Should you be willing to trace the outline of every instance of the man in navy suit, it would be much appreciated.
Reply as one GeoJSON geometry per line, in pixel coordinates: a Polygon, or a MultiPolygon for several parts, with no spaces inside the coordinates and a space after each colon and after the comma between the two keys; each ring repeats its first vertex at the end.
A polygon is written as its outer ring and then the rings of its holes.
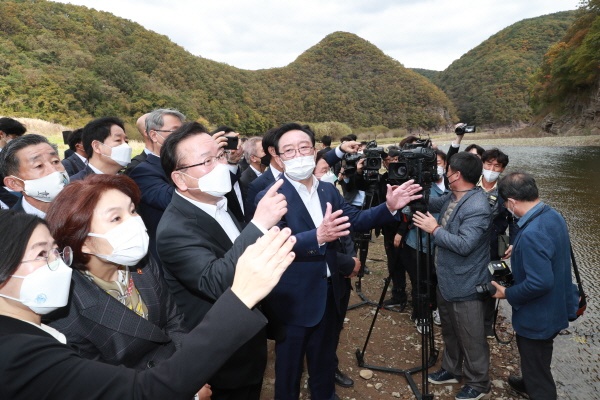
{"type": "Polygon", "coordinates": [[[82,133],[82,143],[88,159],[88,163],[86,167],[71,177],[71,181],[81,180],[90,174],[111,174],[115,175],[131,161],[131,149],[126,142],[127,138],[124,123],[119,119],[115,117],[103,117],[91,121],[84,126],[82,133]]]}
{"type": "Polygon", "coordinates": [[[158,255],[156,249],[156,229],[164,211],[173,198],[174,187],[169,181],[161,165],[159,154],[165,140],[184,123],[186,117],[177,110],[167,109],[157,109],[148,114],[145,120],[149,141],[146,148],[150,147],[150,151],[146,152],[146,159],[129,171],[129,175],[136,183],[140,189],[142,196],[138,211],[144,222],[150,239],[149,248],[153,256],[158,260],[158,255]]]}
{"type": "Polygon", "coordinates": [[[74,175],[85,168],[87,163],[87,157],[85,151],[83,147],[82,138],[82,133],[83,129],[80,128],[73,131],[69,136],[68,142],[69,148],[74,152],[70,156],[62,160],[61,162],[69,176],[73,176],[74,175]]]}
{"type": "Polygon", "coordinates": [[[411,181],[397,188],[388,187],[386,202],[364,211],[360,211],[344,202],[343,198],[333,185],[326,183],[321,184],[313,175],[315,164],[315,135],[308,127],[293,123],[284,125],[273,131],[273,146],[276,154],[273,158],[285,172],[279,192],[285,195],[289,212],[281,220],[280,225],[290,227],[297,240],[294,249],[296,258],[267,300],[274,314],[285,326],[285,337],[276,342],[276,364],[275,399],[298,399],[304,359],[306,355],[310,382],[310,390],[312,399],[328,400],[336,398],[334,385],[337,309],[331,281],[334,274],[339,274],[337,255],[338,239],[350,233],[350,227],[357,230],[364,230],[393,221],[396,211],[421,196],[416,194],[422,188],[411,181]]]}

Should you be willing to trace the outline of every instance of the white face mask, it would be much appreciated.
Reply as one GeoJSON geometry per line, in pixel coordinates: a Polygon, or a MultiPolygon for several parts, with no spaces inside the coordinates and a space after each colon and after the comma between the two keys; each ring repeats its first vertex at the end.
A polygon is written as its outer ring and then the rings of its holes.
{"type": "Polygon", "coordinates": [[[303,180],[311,176],[314,170],[315,166],[315,159],[314,155],[305,156],[299,157],[284,161],[282,160],[285,166],[285,173],[291,178],[297,181],[303,180]]]}
{"type": "Polygon", "coordinates": [[[94,254],[98,257],[119,265],[132,266],[138,264],[141,259],[145,257],[148,251],[149,239],[146,228],[140,216],[132,217],[103,234],[88,233],[88,236],[103,238],[107,240],[113,249],[112,253],[108,255],[94,254]]]}
{"type": "Polygon", "coordinates": [[[56,270],[51,270],[46,264],[25,276],[12,275],[13,278],[23,279],[20,291],[20,295],[18,299],[1,294],[0,296],[17,301],[28,307],[34,312],[41,315],[47,314],[67,304],[71,280],[72,269],[65,264],[60,258],[50,263],[52,267],[56,266],[56,270]]]}
{"type": "Polygon", "coordinates": [[[323,182],[328,182],[334,184],[337,180],[337,179],[336,175],[330,170],[326,172],[319,180],[323,182]]]}
{"type": "Polygon", "coordinates": [[[117,146],[113,147],[100,143],[104,146],[111,148],[111,155],[107,156],[123,167],[126,167],[131,161],[132,148],[126,143],[123,143],[117,146]]]}
{"type": "Polygon", "coordinates": [[[488,182],[495,182],[498,178],[500,176],[500,172],[495,172],[491,170],[488,170],[484,169],[483,172],[484,179],[488,182]]]}
{"type": "Polygon", "coordinates": [[[215,197],[222,197],[232,190],[231,178],[229,168],[225,165],[221,163],[217,163],[217,165],[207,174],[200,178],[196,178],[184,173],[183,174],[198,181],[198,188],[187,188],[190,190],[200,190],[205,193],[215,197]]]}
{"type": "Polygon", "coordinates": [[[66,185],[70,182],[68,174],[63,171],[56,171],[41,178],[30,180],[24,180],[13,175],[13,177],[24,182],[24,191],[26,195],[44,202],[52,202],[64,187],[66,185]]]}
{"type": "Polygon", "coordinates": [[[443,178],[444,174],[445,174],[445,170],[444,167],[440,166],[437,166],[437,172],[439,179],[443,178]]]}

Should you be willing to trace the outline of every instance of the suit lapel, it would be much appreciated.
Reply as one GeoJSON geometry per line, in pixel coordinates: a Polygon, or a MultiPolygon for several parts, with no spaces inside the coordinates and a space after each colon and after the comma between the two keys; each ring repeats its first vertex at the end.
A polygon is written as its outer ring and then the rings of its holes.
{"type": "Polygon", "coordinates": [[[287,221],[291,217],[290,210],[294,215],[298,215],[310,229],[316,228],[312,219],[307,209],[294,186],[289,182],[288,178],[283,175],[284,183],[280,189],[280,192],[284,194],[286,198],[288,205],[288,213],[285,217],[287,221]]]}

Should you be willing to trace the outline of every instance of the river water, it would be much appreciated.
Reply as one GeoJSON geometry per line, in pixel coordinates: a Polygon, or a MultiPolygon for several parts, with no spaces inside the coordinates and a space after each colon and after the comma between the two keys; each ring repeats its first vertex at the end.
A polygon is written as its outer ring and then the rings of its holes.
{"type": "Polygon", "coordinates": [[[560,399],[600,399],[600,309],[599,305],[600,293],[600,147],[531,147],[501,146],[502,150],[509,155],[509,163],[505,172],[519,170],[531,173],[536,179],[540,192],[540,198],[552,206],[564,215],[568,225],[577,263],[588,299],[587,312],[558,336],[554,342],[553,371],[560,399]]]}

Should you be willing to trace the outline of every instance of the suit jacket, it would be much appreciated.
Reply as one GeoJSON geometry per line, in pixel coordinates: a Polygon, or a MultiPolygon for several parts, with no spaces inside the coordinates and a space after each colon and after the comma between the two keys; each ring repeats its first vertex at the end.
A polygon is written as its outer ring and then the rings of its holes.
{"type": "Polygon", "coordinates": [[[174,192],[174,186],[170,184],[160,162],[160,158],[150,153],[144,161],[139,163],[135,169],[131,170],[129,175],[137,184],[141,192],[141,201],[138,210],[146,226],[150,238],[149,247],[154,257],[158,260],[158,254],[156,250],[156,231],[159,222],[165,210],[170,203],[174,192]]]}
{"type": "Polygon", "coordinates": [[[250,183],[256,179],[257,179],[257,175],[256,174],[252,168],[246,168],[242,173],[239,181],[242,193],[244,200],[248,199],[247,198],[248,190],[250,183]]]}
{"type": "Polygon", "coordinates": [[[0,399],[41,399],[176,399],[189,400],[223,364],[238,347],[264,328],[267,320],[257,311],[251,311],[229,290],[218,300],[202,322],[183,339],[183,350],[175,353],[171,358],[160,363],[156,367],[141,371],[84,359],[73,350],[40,329],[28,323],[9,317],[0,315],[0,399]]]}
{"type": "Polygon", "coordinates": [[[179,312],[165,282],[160,276],[158,264],[151,257],[147,257],[135,267],[131,267],[131,275],[136,288],[148,309],[148,320],[144,319],[101,289],[79,270],[73,272],[70,301],[67,307],[58,310],[49,316],[52,321],[50,325],[65,335],[70,346],[83,357],[115,365],[121,365],[140,370],[150,367],[170,357],[181,344],[182,338],[188,330],[183,328],[183,316],[179,312]]]}
{"type": "MultiPolygon", "coordinates": [[[[244,229],[236,220],[232,213],[228,210],[241,232],[233,244],[225,232],[216,220],[181,196],[175,193],[158,226],[157,233],[157,248],[164,270],[165,278],[178,305],[184,314],[184,325],[190,328],[199,323],[214,303],[232,284],[237,261],[246,248],[263,234],[254,224],[248,224],[244,229]]],[[[262,380],[264,369],[266,365],[266,336],[263,330],[241,348],[227,363],[210,382],[214,387],[233,388],[258,383],[262,380]]]]}
{"type": "Polygon", "coordinates": [[[265,170],[263,174],[254,180],[249,184],[244,208],[245,212],[245,221],[249,223],[252,219],[256,210],[256,198],[259,193],[272,184],[275,180],[272,172],[269,166],[269,169],[265,170]]]}
{"type": "Polygon", "coordinates": [[[74,175],[69,177],[71,182],[79,180],[83,180],[87,175],[91,174],[95,174],[95,172],[88,166],[90,165],[86,165],[84,169],[81,170],[74,175]]]}
{"type": "MultiPolygon", "coordinates": [[[[489,282],[491,276],[487,268],[490,260],[489,241],[491,210],[486,196],[480,188],[476,187],[465,194],[458,202],[448,220],[445,227],[437,230],[434,237],[434,243],[437,247],[435,260],[438,279],[438,286],[442,295],[446,301],[461,301],[477,299],[476,285],[489,282]]],[[[438,221],[440,223],[448,206],[452,199],[452,193],[448,193],[440,197],[429,199],[429,213],[439,213],[438,221]]]]}
{"type": "Polygon", "coordinates": [[[2,186],[0,186],[0,200],[4,203],[10,208],[14,207],[19,200],[22,195],[19,193],[15,192],[11,192],[6,189],[2,186]]]}
{"type": "Polygon", "coordinates": [[[86,163],[76,154],[73,154],[67,158],[66,158],[61,161],[67,173],[70,177],[82,170],[86,167],[86,163]]]}
{"type": "Polygon", "coordinates": [[[241,174],[238,167],[238,175],[231,172],[230,173],[231,182],[232,186],[232,190],[225,195],[228,201],[228,209],[234,216],[241,226],[245,221],[245,217],[244,212],[241,205],[234,188],[236,181],[240,187],[240,191],[242,192],[242,203],[244,202],[244,198],[240,183],[239,182],[239,178],[241,174]]]}
{"type": "MultiPolygon", "coordinates": [[[[281,280],[266,299],[271,309],[279,320],[290,325],[309,327],[315,326],[324,316],[327,297],[327,283],[326,264],[333,276],[340,273],[337,257],[339,248],[337,241],[321,246],[317,243],[315,226],[302,200],[294,187],[284,175],[284,182],[278,192],[285,195],[289,210],[294,210],[285,215],[280,224],[281,227],[289,227],[297,240],[293,250],[296,255],[295,260],[283,274],[281,280]]],[[[348,217],[354,231],[367,231],[376,226],[391,222],[395,219],[384,204],[361,212],[345,202],[337,189],[330,183],[320,183],[317,188],[322,210],[324,215],[327,201],[332,205],[332,212],[342,209],[344,215],[348,217]]],[[[267,190],[263,190],[256,199],[260,200],[267,190]]]]}
{"type": "Polygon", "coordinates": [[[145,151],[141,151],[143,152],[137,155],[138,156],[133,157],[131,161],[127,166],[123,172],[124,174],[128,175],[141,163],[146,160],[148,155],[145,151]]]}

